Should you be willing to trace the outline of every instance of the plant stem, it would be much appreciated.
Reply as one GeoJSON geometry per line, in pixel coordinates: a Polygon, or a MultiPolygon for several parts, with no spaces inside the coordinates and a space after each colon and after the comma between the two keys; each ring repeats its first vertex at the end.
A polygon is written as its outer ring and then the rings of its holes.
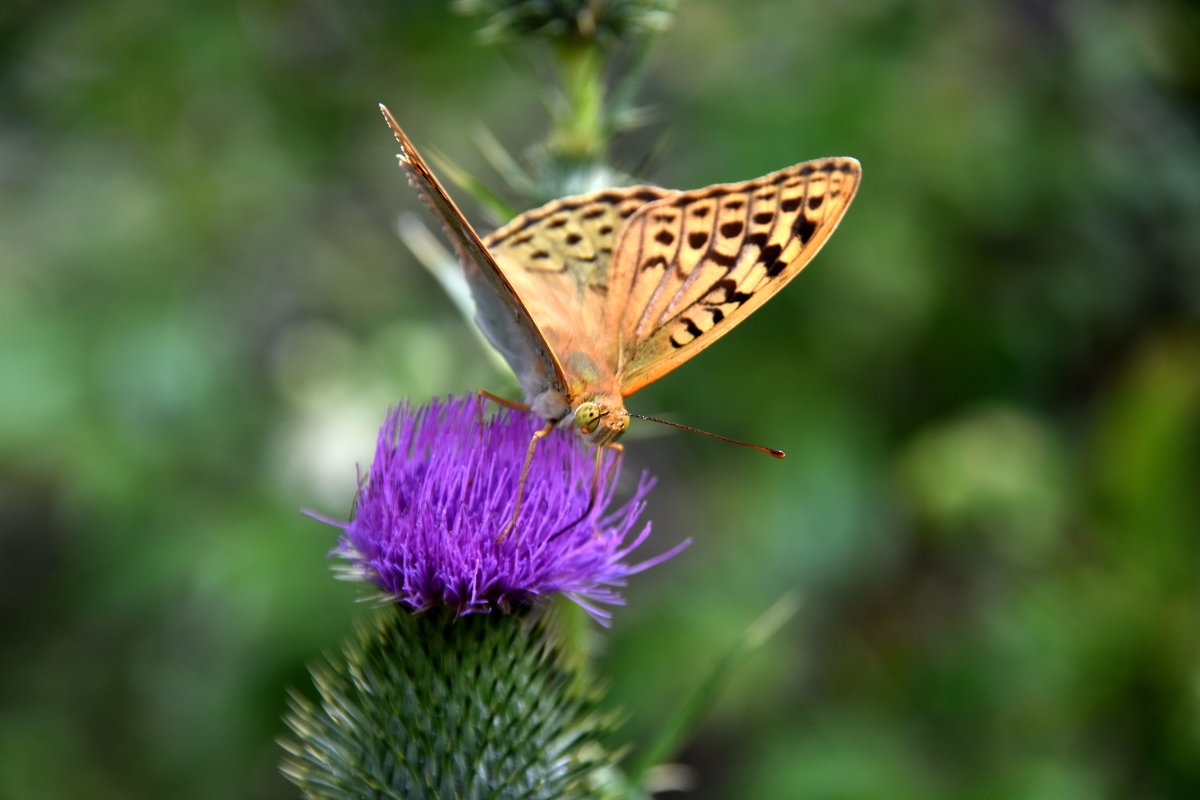
{"type": "Polygon", "coordinates": [[[604,116],[604,93],[603,70],[605,61],[603,49],[594,41],[572,38],[557,42],[554,51],[556,61],[562,82],[564,105],[554,116],[549,146],[554,157],[565,161],[602,163],[608,149],[608,132],[604,116]]]}

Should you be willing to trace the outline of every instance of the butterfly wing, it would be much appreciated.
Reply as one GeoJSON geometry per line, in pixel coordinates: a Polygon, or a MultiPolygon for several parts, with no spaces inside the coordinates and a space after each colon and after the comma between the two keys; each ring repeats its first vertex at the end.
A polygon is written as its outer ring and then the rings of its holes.
{"type": "Polygon", "coordinates": [[[387,109],[381,103],[380,108],[401,147],[398,159],[406,171],[411,185],[438,218],[464,269],[476,307],[476,321],[480,328],[517,374],[526,398],[530,400],[550,390],[566,396],[567,380],[563,368],[534,317],[522,301],[522,297],[509,281],[483,243],[387,109]]]}
{"type": "Polygon", "coordinates": [[[572,398],[598,391],[618,391],[616,371],[619,354],[615,322],[606,316],[609,287],[609,272],[615,241],[626,220],[647,204],[676,193],[647,185],[605,190],[556,200],[520,215],[482,240],[509,282],[539,325],[554,352],[562,360],[572,398]]]}
{"type": "Polygon", "coordinates": [[[674,194],[646,205],[629,218],[615,246],[609,282],[608,315],[620,318],[618,371],[622,394],[629,395],[672,370],[720,338],[782,288],[807,265],[836,228],[858,188],[861,166],[853,158],[829,158],[802,163],[748,182],[724,184],[674,194]]]}

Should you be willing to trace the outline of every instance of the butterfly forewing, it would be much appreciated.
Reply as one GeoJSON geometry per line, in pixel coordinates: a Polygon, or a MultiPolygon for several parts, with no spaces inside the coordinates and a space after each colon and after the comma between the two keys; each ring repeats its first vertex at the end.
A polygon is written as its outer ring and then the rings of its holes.
{"type": "Polygon", "coordinates": [[[671,195],[648,203],[629,218],[618,237],[609,274],[607,313],[611,321],[619,318],[618,371],[625,396],[662,376],[721,337],[785,285],[812,259],[840,221],[858,186],[861,166],[851,157],[808,161],[749,182],[717,185],[671,195]]]}
{"type": "Polygon", "coordinates": [[[483,243],[386,108],[381,105],[381,110],[402,149],[399,159],[413,188],[438,218],[462,265],[476,305],[476,321],[486,336],[514,369],[528,399],[550,389],[566,394],[567,378],[554,349],[539,325],[539,318],[531,314],[522,300],[522,296],[499,268],[483,243]]]}

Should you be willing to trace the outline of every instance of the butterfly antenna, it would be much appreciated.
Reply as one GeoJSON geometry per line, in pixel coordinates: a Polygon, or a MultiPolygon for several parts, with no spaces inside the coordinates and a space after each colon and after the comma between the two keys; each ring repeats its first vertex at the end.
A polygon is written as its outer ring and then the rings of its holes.
{"type": "Polygon", "coordinates": [[[716,439],[724,442],[757,450],[768,454],[776,458],[784,458],[786,455],[785,451],[749,443],[716,434],[686,425],[630,412],[625,412],[630,416],[674,427],[716,439]]]}

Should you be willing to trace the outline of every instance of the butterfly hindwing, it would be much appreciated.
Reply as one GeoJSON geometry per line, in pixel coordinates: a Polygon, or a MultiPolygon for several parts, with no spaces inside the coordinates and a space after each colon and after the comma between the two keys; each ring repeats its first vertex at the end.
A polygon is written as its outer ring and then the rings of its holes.
{"type": "Polygon", "coordinates": [[[590,286],[606,291],[608,269],[617,234],[627,218],[649,202],[671,195],[672,191],[650,186],[636,186],[606,190],[559,199],[521,214],[483,239],[484,243],[494,254],[506,256],[517,267],[533,273],[561,275],[581,290],[590,286]]]}
{"type": "Polygon", "coordinates": [[[518,292],[508,280],[474,230],[386,108],[381,105],[381,110],[402,149],[397,159],[406,171],[411,185],[438,218],[462,265],[476,305],[476,322],[488,339],[506,359],[517,375],[527,399],[550,390],[566,395],[567,381],[565,373],[535,316],[531,315],[518,292]]]}
{"type": "Polygon", "coordinates": [[[586,352],[595,365],[615,376],[616,356],[613,323],[605,317],[609,292],[609,270],[616,238],[628,218],[649,202],[674,194],[669,190],[645,185],[605,190],[561,199],[523,213],[482,240],[558,355],[579,351],[586,352]]]}
{"type": "Polygon", "coordinates": [[[618,238],[609,274],[608,314],[619,316],[618,367],[623,395],[629,395],[683,363],[725,334],[784,286],[812,259],[841,219],[858,186],[861,166],[853,158],[830,158],[802,163],[754,180],[675,193],[645,205],[628,219],[618,238]]]}

